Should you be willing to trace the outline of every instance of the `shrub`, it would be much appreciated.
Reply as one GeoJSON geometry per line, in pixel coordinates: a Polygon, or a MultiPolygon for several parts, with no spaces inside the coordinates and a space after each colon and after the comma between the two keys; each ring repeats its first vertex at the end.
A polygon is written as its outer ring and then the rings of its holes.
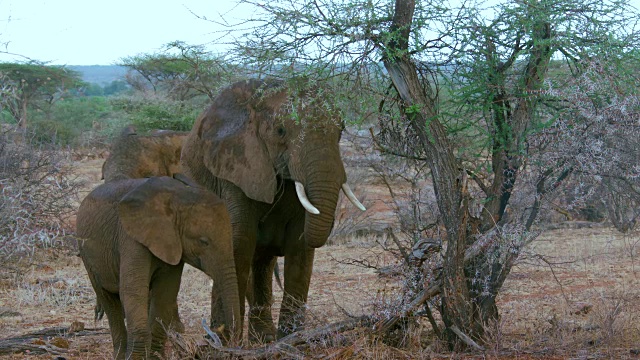
{"type": "Polygon", "coordinates": [[[66,232],[65,222],[75,209],[74,203],[77,199],[77,191],[80,184],[67,163],[67,154],[55,148],[46,148],[38,144],[33,136],[29,138],[24,135],[15,136],[16,141],[9,140],[9,131],[4,131],[0,136],[0,203],[0,261],[4,263],[11,258],[32,254],[37,246],[55,246],[66,232]]]}
{"type": "Polygon", "coordinates": [[[139,131],[143,132],[155,129],[160,129],[180,131],[189,131],[199,114],[204,108],[204,101],[198,99],[191,101],[178,101],[166,99],[135,96],[122,96],[113,98],[111,102],[114,108],[123,111],[129,120],[128,123],[134,124],[139,131]]]}
{"type": "Polygon", "coordinates": [[[48,113],[38,112],[34,112],[32,117],[31,124],[35,135],[35,139],[39,143],[49,143],[63,145],[77,146],[81,145],[83,133],[89,131],[100,131],[104,124],[110,121],[113,116],[113,109],[109,101],[104,97],[75,97],[61,100],[52,106],[48,113]]]}

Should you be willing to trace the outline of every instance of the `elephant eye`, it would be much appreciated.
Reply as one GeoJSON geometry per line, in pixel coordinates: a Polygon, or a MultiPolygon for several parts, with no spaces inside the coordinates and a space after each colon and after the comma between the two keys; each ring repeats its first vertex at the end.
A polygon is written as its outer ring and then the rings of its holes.
{"type": "Polygon", "coordinates": [[[286,131],[284,127],[283,126],[279,126],[276,128],[276,132],[278,136],[283,137],[286,135],[286,131]]]}
{"type": "Polygon", "coordinates": [[[208,246],[210,244],[210,240],[206,237],[200,237],[198,240],[200,244],[204,246],[208,246]]]}

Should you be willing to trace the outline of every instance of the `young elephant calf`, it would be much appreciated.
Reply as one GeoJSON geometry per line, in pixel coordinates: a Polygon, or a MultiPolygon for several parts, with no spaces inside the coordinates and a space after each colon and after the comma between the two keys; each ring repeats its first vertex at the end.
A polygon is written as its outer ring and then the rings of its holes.
{"type": "Polygon", "coordinates": [[[224,308],[224,319],[214,319],[224,324],[224,338],[236,338],[240,332],[233,324],[239,324],[240,311],[229,216],[221,200],[215,195],[199,187],[190,186],[171,177],[154,177],[146,179],[131,179],[108,182],[97,187],[81,203],[77,216],[77,234],[82,240],[80,254],[98,299],[108,317],[116,359],[145,358],[161,354],[166,336],[163,326],[169,326],[177,321],[175,311],[183,267],[185,262],[203,271],[215,281],[212,301],[221,301],[216,306],[224,308]]]}

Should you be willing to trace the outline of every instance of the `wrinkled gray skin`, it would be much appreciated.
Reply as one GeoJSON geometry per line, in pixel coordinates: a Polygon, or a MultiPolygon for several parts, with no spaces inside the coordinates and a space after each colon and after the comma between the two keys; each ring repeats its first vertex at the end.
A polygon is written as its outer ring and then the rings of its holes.
{"type": "Polygon", "coordinates": [[[324,245],[332,229],[340,188],[347,180],[339,148],[342,123],[334,114],[307,101],[304,107],[294,105],[300,121],[293,120],[290,112],[292,108],[288,92],[281,82],[252,80],[239,82],[223,90],[213,103],[197,120],[183,146],[182,169],[186,175],[215,192],[225,201],[231,217],[239,293],[241,300],[250,292],[249,335],[251,340],[270,341],[304,328],[304,305],[307,301],[315,248],[324,245]],[[277,256],[284,256],[284,293],[277,330],[271,315],[272,293],[272,274],[277,256]],[[294,180],[302,183],[311,202],[321,213],[316,215],[306,212],[296,195],[294,180]],[[252,291],[246,290],[249,283],[252,291]]]}
{"type": "Polygon", "coordinates": [[[113,140],[109,157],[105,161],[102,168],[102,177],[106,182],[116,180],[157,176],[172,176],[176,173],[180,173],[180,157],[183,141],[189,133],[166,130],[156,130],[148,135],[139,135],[134,126],[130,125],[123,129],[118,137],[113,140]]]}
{"type": "Polygon", "coordinates": [[[239,325],[240,313],[229,216],[223,203],[216,195],[202,188],[189,186],[178,180],[167,177],[155,177],[147,179],[131,179],[108,182],[95,188],[81,203],[77,216],[77,235],[81,239],[80,254],[98,299],[108,317],[116,359],[147,358],[162,354],[166,334],[162,325],[172,327],[177,320],[175,311],[183,266],[185,262],[203,271],[214,280],[215,308],[222,309],[223,339],[237,339],[240,335],[239,325]]]}

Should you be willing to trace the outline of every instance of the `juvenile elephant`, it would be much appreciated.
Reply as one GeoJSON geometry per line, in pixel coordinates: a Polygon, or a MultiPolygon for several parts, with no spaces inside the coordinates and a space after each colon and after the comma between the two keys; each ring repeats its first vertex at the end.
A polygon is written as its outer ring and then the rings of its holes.
{"type": "MultiPolygon", "coordinates": [[[[117,180],[137,178],[145,178],[155,176],[172,176],[180,171],[180,157],[183,141],[188,133],[169,130],[154,130],[148,135],[139,135],[134,125],[127,125],[114,140],[111,147],[109,156],[102,165],[102,179],[106,182],[117,180]]],[[[181,332],[185,329],[178,317],[178,309],[174,308],[175,330],[181,332]]],[[[101,319],[104,313],[101,304],[97,301],[95,309],[95,320],[101,319]]]]}
{"type": "Polygon", "coordinates": [[[134,126],[130,125],[122,130],[120,134],[112,143],[110,154],[103,164],[102,171],[102,177],[106,182],[116,180],[135,178],[142,178],[154,176],[172,176],[176,173],[180,173],[180,158],[183,141],[189,133],[166,130],[158,130],[148,135],[139,135],[134,126]]]}
{"type": "Polygon", "coordinates": [[[147,357],[161,352],[166,335],[162,326],[172,326],[176,321],[177,296],[180,286],[182,270],[185,262],[203,271],[214,280],[214,293],[212,297],[212,308],[222,309],[223,337],[229,339],[240,337],[240,312],[229,216],[223,203],[216,195],[202,188],[191,186],[170,177],[153,177],[148,179],[130,179],[108,182],[97,187],[83,200],[77,214],[77,235],[83,240],[80,246],[80,254],[98,299],[108,317],[116,359],[147,357]]]}
{"type": "Polygon", "coordinates": [[[336,206],[341,189],[354,204],[364,210],[346,183],[346,175],[339,148],[342,125],[338,112],[326,105],[318,88],[310,92],[294,94],[280,81],[247,80],[236,83],[223,90],[208,109],[198,118],[184,144],[182,154],[182,169],[188,176],[217,193],[225,202],[230,213],[233,230],[233,241],[240,300],[247,296],[247,284],[253,284],[250,292],[249,337],[269,341],[301,329],[304,323],[304,310],[309,288],[315,248],[324,245],[333,227],[336,206]],[[271,315],[272,293],[272,275],[277,256],[284,256],[284,296],[281,307],[277,333],[271,315]]]}

